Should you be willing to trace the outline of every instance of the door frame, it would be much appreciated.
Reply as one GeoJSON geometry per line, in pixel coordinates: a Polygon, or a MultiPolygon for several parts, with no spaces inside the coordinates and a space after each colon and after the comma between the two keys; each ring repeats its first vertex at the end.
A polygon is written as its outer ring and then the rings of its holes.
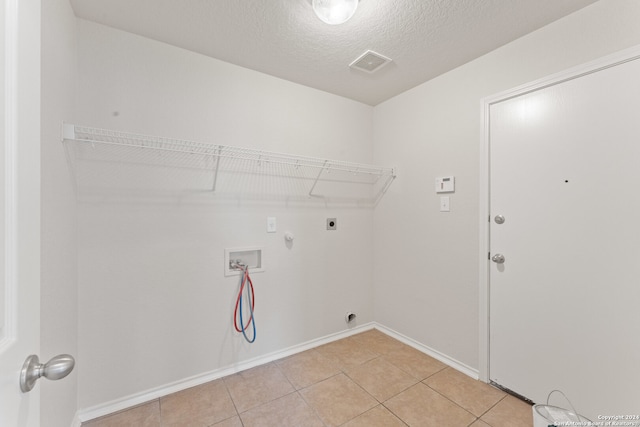
{"type": "Polygon", "coordinates": [[[1,0],[0,5],[4,12],[1,16],[3,23],[2,53],[4,60],[0,65],[4,71],[0,82],[4,89],[2,137],[4,154],[3,183],[4,215],[3,219],[5,252],[4,257],[5,262],[1,290],[4,294],[3,321],[3,334],[0,340],[0,394],[4,397],[0,402],[0,424],[27,427],[40,426],[40,392],[38,388],[27,394],[21,392],[19,382],[21,367],[28,354],[38,354],[40,345],[40,199],[41,90],[41,48],[41,0],[1,0]]]}
{"type": "Polygon", "coordinates": [[[490,109],[492,105],[539,90],[556,85],[634,60],[640,59],[640,46],[636,46],[618,52],[523,85],[481,99],[481,125],[479,179],[479,312],[479,380],[489,383],[490,379],[490,298],[489,261],[490,245],[490,188],[490,109]]]}

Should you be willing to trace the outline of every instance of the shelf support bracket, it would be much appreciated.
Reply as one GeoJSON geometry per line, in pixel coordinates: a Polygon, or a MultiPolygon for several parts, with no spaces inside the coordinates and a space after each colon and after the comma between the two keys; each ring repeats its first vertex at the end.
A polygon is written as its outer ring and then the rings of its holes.
{"type": "Polygon", "coordinates": [[[374,200],[378,201],[387,191],[393,181],[395,180],[396,176],[396,172],[395,168],[393,168],[385,183],[381,186],[380,190],[377,193],[374,198],[374,200]]]}
{"type": "Polygon", "coordinates": [[[216,191],[217,180],[219,168],[220,158],[221,160],[222,147],[218,146],[216,151],[217,153],[215,170],[213,180],[212,192],[216,191]]]}
{"type": "Polygon", "coordinates": [[[308,195],[311,197],[315,196],[316,195],[312,194],[319,179],[322,173],[328,162],[328,160],[325,160],[310,190],[308,195]]]}
{"type": "Polygon", "coordinates": [[[385,194],[388,189],[393,181],[396,177],[396,173],[395,168],[391,170],[391,173],[387,180],[382,189],[381,194],[385,194]]]}

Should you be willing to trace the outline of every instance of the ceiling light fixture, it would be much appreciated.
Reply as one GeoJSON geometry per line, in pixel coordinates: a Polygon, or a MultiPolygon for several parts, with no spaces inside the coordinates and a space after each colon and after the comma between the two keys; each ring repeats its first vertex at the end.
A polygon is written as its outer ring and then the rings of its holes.
{"type": "Polygon", "coordinates": [[[342,24],[351,18],[355,12],[357,8],[359,0],[312,0],[312,6],[315,13],[318,17],[320,19],[327,24],[334,25],[342,24]]]}

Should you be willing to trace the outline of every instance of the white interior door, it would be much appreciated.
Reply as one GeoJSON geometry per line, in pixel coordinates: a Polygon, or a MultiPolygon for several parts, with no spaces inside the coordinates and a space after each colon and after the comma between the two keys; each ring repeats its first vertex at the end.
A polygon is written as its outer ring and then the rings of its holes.
{"type": "Polygon", "coordinates": [[[489,261],[490,305],[490,339],[489,374],[491,380],[538,403],[544,403],[550,390],[560,389],[570,398],[578,412],[595,421],[599,415],[640,414],[640,127],[640,60],[636,59],[491,104],[489,108],[490,210],[490,255],[503,254],[505,261],[501,264],[489,261]],[[495,222],[496,215],[504,215],[504,224],[495,222]]]}
{"type": "Polygon", "coordinates": [[[19,374],[24,361],[31,354],[37,354],[39,349],[40,299],[40,67],[39,59],[40,51],[40,2],[36,0],[0,0],[0,89],[2,104],[0,108],[0,133],[2,140],[0,159],[0,236],[2,240],[0,268],[0,426],[39,426],[39,395],[38,388],[27,394],[22,393],[19,386],[19,374]]]}

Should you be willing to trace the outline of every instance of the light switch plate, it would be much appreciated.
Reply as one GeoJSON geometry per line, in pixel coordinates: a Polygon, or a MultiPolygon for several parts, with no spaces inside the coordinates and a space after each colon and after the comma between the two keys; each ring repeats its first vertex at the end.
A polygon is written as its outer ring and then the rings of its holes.
{"type": "Polygon", "coordinates": [[[278,230],[277,229],[276,217],[268,217],[267,220],[267,233],[274,233],[278,230]]]}
{"type": "Polygon", "coordinates": [[[449,212],[450,210],[450,197],[446,196],[440,198],[440,212],[449,212]]]}

